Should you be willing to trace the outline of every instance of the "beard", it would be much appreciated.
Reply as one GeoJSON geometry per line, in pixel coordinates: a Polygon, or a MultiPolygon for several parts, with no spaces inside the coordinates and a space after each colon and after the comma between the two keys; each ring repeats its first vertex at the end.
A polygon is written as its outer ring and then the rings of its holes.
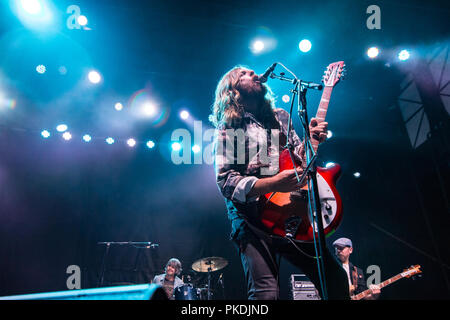
{"type": "Polygon", "coordinates": [[[263,100],[267,92],[267,88],[263,85],[258,83],[253,83],[245,86],[240,86],[238,89],[241,96],[244,100],[249,100],[247,99],[256,100],[263,100]]]}

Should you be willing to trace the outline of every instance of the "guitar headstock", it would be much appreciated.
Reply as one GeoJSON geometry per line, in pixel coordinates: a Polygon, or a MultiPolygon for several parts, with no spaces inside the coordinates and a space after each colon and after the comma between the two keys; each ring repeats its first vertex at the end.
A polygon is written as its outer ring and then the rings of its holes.
{"type": "Polygon", "coordinates": [[[340,80],[344,78],[346,70],[345,71],[345,66],[344,61],[339,61],[329,64],[328,66],[323,77],[322,81],[324,85],[330,87],[334,87],[340,80]]]}
{"type": "Polygon", "coordinates": [[[421,266],[419,265],[414,265],[407,269],[406,269],[401,273],[402,277],[410,278],[411,277],[418,274],[422,273],[421,269],[420,271],[421,266]]]}

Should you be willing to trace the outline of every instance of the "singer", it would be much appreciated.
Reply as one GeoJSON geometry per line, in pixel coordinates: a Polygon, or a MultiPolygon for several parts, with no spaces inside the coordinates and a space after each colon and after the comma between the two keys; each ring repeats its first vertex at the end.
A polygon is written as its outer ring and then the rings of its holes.
{"type": "MultiPolygon", "coordinates": [[[[289,192],[298,189],[296,176],[294,170],[275,171],[271,176],[261,174],[261,167],[274,166],[278,163],[262,163],[263,151],[266,155],[274,152],[271,140],[266,144],[268,150],[262,150],[256,143],[260,137],[271,137],[270,131],[278,130],[279,148],[284,148],[286,142],[289,114],[282,109],[275,107],[272,91],[265,82],[275,67],[274,63],[262,76],[258,76],[254,71],[246,67],[238,66],[227,72],[218,83],[215,94],[215,99],[209,119],[217,129],[215,144],[215,169],[217,185],[225,200],[232,231],[230,238],[236,246],[240,256],[247,286],[248,300],[279,300],[279,279],[280,257],[284,258],[300,269],[315,285],[320,290],[314,247],[309,243],[296,243],[303,253],[301,253],[286,239],[273,237],[264,232],[264,227],[259,220],[258,207],[259,196],[273,192],[289,192]],[[245,145],[245,157],[236,157],[236,150],[245,145]],[[244,131],[245,135],[234,134],[239,130],[244,131]]],[[[329,299],[349,299],[349,289],[346,274],[332,254],[326,249],[323,258],[327,277],[328,293],[329,299]]],[[[313,117],[309,125],[312,138],[321,143],[327,138],[327,122],[320,123],[313,117]]],[[[291,125],[290,142],[295,155],[300,161],[304,156],[304,145],[291,125]]],[[[295,171],[301,176],[303,170],[299,167],[295,171]]]]}

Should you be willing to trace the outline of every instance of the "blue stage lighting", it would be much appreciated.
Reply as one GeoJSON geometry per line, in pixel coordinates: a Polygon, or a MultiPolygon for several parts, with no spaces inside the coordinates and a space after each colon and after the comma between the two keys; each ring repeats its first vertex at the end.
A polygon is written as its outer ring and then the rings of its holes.
{"type": "Polygon", "coordinates": [[[46,71],[46,67],[43,65],[39,65],[36,67],[36,71],[41,74],[45,73],[46,71]]]}
{"type": "Polygon", "coordinates": [[[299,42],[299,48],[302,52],[306,52],[310,51],[310,50],[312,46],[311,42],[308,40],[306,39],[304,39],[299,42]]]}
{"type": "Polygon", "coordinates": [[[49,138],[51,134],[50,133],[49,131],[45,130],[44,129],[41,133],[41,136],[46,139],[47,138],[49,138]]]}
{"type": "Polygon", "coordinates": [[[69,127],[65,124],[61,124],[56,127],[56,128],[58,132],[65,132],[68,128],[69,127]]]}
{"type": "Polygon", "coordinates": [[[328,168],[333,166],[336,164],[333,162],[329,162],[327,163],[326,163],[325,167],[328,168]]]}
{"type": "Polygon", "coordinates": [[[11,2],[11,8],[16,15],[22,23],[24,25],[29,28],[45,30],[50,24],[53,20],[53,15],[50,8],[47,0],[15,0],[11,2]]]}
{"type": "Polygon", "coordinates": [[[86,134],[83,136],[83,140],[86,142],[90,142],[92,139],[90,135],[86,134]]]}
{"type": "Polygon", "coordinates": [[[67,140],[71,140],[72,136],[70,132],[66,131],[67,132],[64,132],[62,136],[64,140],[69,141],[67,140]]]}
{"type": "Polygon", "coordinates": [[[177,151],[181,150],[182,147],[180,143],[179,142],[175,142],[173,143],[172,143],[171,147],[173,151],[177,151]]]}
{"type": "Polygon", "coordinates": [[[152,140],[148,140],[146,144],[148,148],[152,149],[155,145],[155,144],[152,140]]]}
{"type": "Polygon", "coordinates": [[[398,59],[402,61],[406,60],[410,58],[410,54],[408,50],[401,50],[398,55],[398,59]]]}
{"type": "Polygon", "coordinates": [[[184,120],[187,120],[189,117],[189,112],[185,110],[184,110],[180,112],[180,118],[184,120]]]}
{"type": "Polygon", "coordinates": [[[356,172],[352,175],[356,178],[360,178],[361,174],[358,172],[356,172]]]}
{"type": "Polygon", "coordinates": [[[127,140],[127,145],[130,147],[134,147],[136,144],[136,140],[132,138],[131,138],[127,140]]]}
{"type": "Polygon", "coordinates": [[[201,151],[201,150],[200,146],[196,145],[195,145],[192,147],[192,151],[195,153],[197,153],[201,151]]]}
{"type": "Polygon", "coordinates": [[[112,144],[114,143],[114,139],[112,137],[108,137],[105,141],[106,141],[106,143],[111,145],[112,144]]]}
{"type": "Polygon", "coordinates": [[[82,26],[86,26],[88,22],[88,20],[86,16],[82,15],[80,15],[77,20],[78,23],[82,26]]]}
{"type": "Polygon", "coordinates": [[[93,70],[89,72],[88,77],[89,81],[94,84],[96,84],[100,82],[101,80],[101,76],[98,71],[93,70]]]}
{"type": "Polygon", "coordinates": [[[333,132],[330,130],[328,130],[327,133],[327,138],[329,139],[333,136],[333,132]]]}
{"type": "Polygon", "coordinates": [[[377,57],[379,53],[379,49],[376,47],[372,47],[367,50],[367,54],[369,58],[373,59],[377,57]]]}
{"type": "Polygon", "coordinates": [[[254,40],[252,44],[251,49],[253,53],[260,53],[264,50],[265,46],[264,42],[261,40],[254,40]]]}

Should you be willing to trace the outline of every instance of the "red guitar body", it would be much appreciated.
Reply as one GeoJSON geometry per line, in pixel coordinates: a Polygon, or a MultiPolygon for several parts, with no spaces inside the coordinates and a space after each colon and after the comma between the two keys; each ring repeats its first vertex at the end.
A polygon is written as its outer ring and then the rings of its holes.
{"type": "MultiPolygon", "coordinates": [[[[314,239],[314,234],[312,222],[308,208],[308,187],[307,185],[297,191],[285,193],[279,192],[268,194],[260,198],[260,203],[261,221],[271,234],[283,237],[286,237],[286,222],[291,222],[290,225],[295,225],[297,228],[289,228],[292,235],[296,240],[307,242],[312,242],[314,239]]],[[[331,235],[336,229],[342,221],[342,202],[335,186],[338,179],[341,173],[341,169],[339,165],[335,164],[333,166],[326,168],[317,167],[317,182],[320,200],[323,225],[325,237],[331,235]]],[[[325,86],[316,116],[316,120],[321,122],[325,120],[326,115],[333,87],[339,82],[345,70],[345,65],[343,61],[339,61],[330,64],[327,68],[323,78],[323,82],[325,86]]],[[[287,149],[281,152],[279,160],[280,172],[295,168],[287,149]]],[[[319,141],[310,140],[315,152],[317,152],[319,141]]],[[[302,164],[295,164],[296,168],[302,164]]]]}
{"type": "MultiPolygon", "coordinates": [[[[287,219],[293,216],[298,216],[302,218],[297,233],[293,236],[297,240],[308,242],[313,242],[313,230],[308,208],[308,200],[297,197],[292,197],[290,192],[284,193],[279,192],[267,194],[261,198],[260,203],[261,220],[270,233],[284,238],[286,234],[285,227],[285,223],[287,219]]],[[[325,236],[331,235],[336,229],[342,221],[342,203],[341,198],[335,186],[338,179],[341,173],[341,167],[336,164],[328,168],[317,167],[317,178],[319,191],[319,195],[321,200],[324,232],[325,236]]],[[[293,165],[287,150],[283,150],[279,157],[280,172],[285,170],[292,169],[293,165]]],[[[307,192],[307,185],[301,189],[307,192]]]]}

